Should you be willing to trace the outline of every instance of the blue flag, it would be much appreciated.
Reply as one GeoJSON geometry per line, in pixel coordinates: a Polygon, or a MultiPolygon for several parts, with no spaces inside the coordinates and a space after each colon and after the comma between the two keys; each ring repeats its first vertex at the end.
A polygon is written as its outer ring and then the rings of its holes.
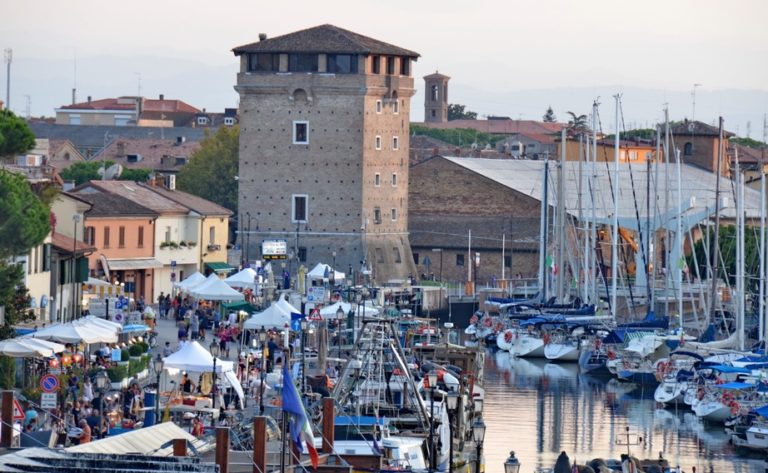
{"type": "Polygon", "coordinates": [[[302,451],[302,440],[306,444],[308,452],[314,468],[317,469],[319,459],[318,454],[314,446],[314,438],[309,420],[298,392],[294,384],[288,368],[288,362],[283,362],[283,371],[282,409],[285,414],[289,415],[289,425],[290,437],[298,449],[302,451]]]}

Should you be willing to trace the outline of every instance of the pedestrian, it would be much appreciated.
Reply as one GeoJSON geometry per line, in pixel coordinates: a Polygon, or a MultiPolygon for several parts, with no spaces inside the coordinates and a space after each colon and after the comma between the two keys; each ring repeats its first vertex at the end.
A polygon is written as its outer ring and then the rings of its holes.
{"type": "Polygon", "coordinates": [[[192,340],[197,340],[199,335],[199,311],[195,311],[190,317],[189,332],[189,338],[192,340]]]}
{"type": "Polygon", "coordinates": [[[197,416],[193,418],[191,429],[190,431],[193,436],[197,438],[201,438],[203,435],[203,426],[199,418],[197,416]]]}
{"type": "Polygon", "coordinates": [[[91,440],[92,433],[90,428],[86,420],[82,418],[78,423],[79,428],[81,429],[81,432],[77,439],[79,440],[78,444],[83,445],[81,444],[89,443],[91,440]]]}
{"type": "Polygon", "coordinates": [[[167,358],[168,357],[173,353],[173,349],[172,349],[169,341],[166,341],[163,350],[162,354],[163,358],[167,358]]]}
{"type": "Polygon", "coordinates": [[[163,309],[165,300],[165,296],[163,291],[162,290],[158,298],[158,310],[160,314],[161,318],[163,315],[163,309]]]}

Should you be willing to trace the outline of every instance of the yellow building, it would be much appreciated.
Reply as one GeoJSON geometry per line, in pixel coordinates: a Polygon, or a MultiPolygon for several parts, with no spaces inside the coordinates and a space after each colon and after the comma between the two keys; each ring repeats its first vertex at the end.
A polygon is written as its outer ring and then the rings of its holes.
{"type": "MultiPolygon", "coordinates": [[[[656,154],[656,146],[654,144],[640,140],[621,140],[619,148],[619,162],[624,163],[641,164],[649,161],[653,161],[656,154]]],[[[566,160],[571,161],[584,160],[586,151],[586,142],[580,143],[578,139],[568,138],[566,141],[566,160]]],[[[603,139],[597,142],[596,160],[599,162],[613,162],[615,158],[615,141],[603,139]]],[[[550,157],[550,159],[559,160],[561,151],[561,142],[557,141],[555,155],[550,157]]],[[[590,140],[590,154],[594,153],[590,140]]],[[[659,154],[663,159],[663,153],[660,149],[659,154]]]]}

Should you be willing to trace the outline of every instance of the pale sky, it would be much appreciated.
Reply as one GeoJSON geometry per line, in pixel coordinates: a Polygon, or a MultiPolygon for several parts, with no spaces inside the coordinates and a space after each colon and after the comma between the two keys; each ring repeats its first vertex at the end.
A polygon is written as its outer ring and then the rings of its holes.
{"type": "MultiPolygon", "coordinates": [[[[588,114],[592,98],[600,94],[605,108],[613,92],[623,92],[625,119],[639,123],[660,119],[662,103],[669,102],[673,119],[692,115],[691,89],[698,82],[696,117],[711,123],[722,113],[735,129],[751,121],[752,136],[762,133],[762,118],[768,107],[768,1],[660,0],[553,0],[541,1],[391,0],[387,2],[326,0],[260,1],[134,0],[127,2],[96,0],[1,0],[0,49],[13,48],[11,84],[11,109],[24,115],[28,98],[32,115],[53,115],[53,108],[70,102],[77,61],[77,99],[137,94],[140,81],[142,94],[151,97],[161,93],[216,112],[238,104],[233,88],[237,63],[230,49],[257,40],[261,31],[272,37],[326,22],[419,52],[421,56],[413,71],[420,94],[414,97],[412,120],[422,120],[422,76],[437,70],[451,76],[449,99],[480,113],[539,119],[553,94],[548,89],[578,88],[551,104],[561,119],[568,109],[588,114]]],[[[0,71],[0,98],[5,99],[5,69],[0,71]]],[[[612,117],[612,109],[604,108],[600,115],[612,117]]]]}

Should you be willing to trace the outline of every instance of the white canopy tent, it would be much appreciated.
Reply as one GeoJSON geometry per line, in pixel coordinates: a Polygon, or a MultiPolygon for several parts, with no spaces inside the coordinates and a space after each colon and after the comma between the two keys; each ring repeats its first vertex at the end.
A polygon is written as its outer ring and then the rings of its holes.
{"type": "Polygon", "coordinates": [[[310,280],[316,280],[329,279],[332,272],[333,272],[334,280],[337,281],[342,281],[345,277],[345,273],[340,272],[334,270],[330,265],[319,263],[309,272],[308,272],[306,277],[310,280]]]}
{"type": "Polygon", "coordinates": [[[94,326],[108,330],[111,330],[117,333],[121,332],[123,327],[120,323],[111,321],[97,317],[92,315],[89,315],[82,318],[74,320],[72,323],[76,325],[82,325],[80,326],[90,327],[94,326]]]}
{"type": "Polygon", "coordinates": [[[302,312],[296,308],[286,300],[282,296],[273,304],[282,309],[289,314],[294,313],[300,314],[302,312]]]}
{"type": "Polygon", "coordinates": [[[283,329],[286,325],[290,326],[291,318],[291,312],[283,309],[276,303],[274,303],[265,310],[259,313],[253,314],[249,319],[244,322],[243,327],[245,329],[256,330],[264,328],[265,329],[283,329]]]}
{"type": "Polygon", "coordinates": [[[199,299],[222,301],[239,301],[244,300],[244,295],[232,288],[223,281],[215,277],[215,279],[210,279],[204,283],[191,289],[190,294],[199,299]]]}
{"type": "Polygon", "coordinates": [[[66,324],[56,324],[39,330],[30,335],[31,337],[40,339],[51,340],[63,343],[84,343],[88,344],[101,343],[115,343],[118,339],[116,331],[97,326],[76,325],[72,323],[66,324]]]}
{"type": "Polygon", "coordinates": [[[189,289],[206,281],[206,277],[200,272],[196,272],[186,278],[182,281],[174,284],[175,287],[183,291],[188,291],[189,289]]]}
{"type": "Polygon", "coordinates": [[[101,287],[111,287],[112,285],[110,282],[90,277],[89,277],[86,283],[85,284],[90,286],[101,287]]]}
{"type": "Polygon", "coordinates": [[[341,301],[339,301],[331,305],[320,308],[320,313],[323,318],[336,318],[336,313],[340,307],[344,312],[345,316],[352,308],[351,304],[341,301]]]}
{"type": "Polygon", "coordinates": [[[32,338],[25,336],[0,341],[0,354],[11,357],[49,357],[62,352],[67,348],[64,345],[46,340],[32,338]]]}
{"type": "Polygon", "coordinates": [[[256,285],[255,281],[258,275],[256,271],[251,268],[245,268],[237,273],[223,280],[225,283],[232,287],[246,288],[254,289],[256,285]]]}
{"type": "MultiPolygon", "coordinates": [[[[163,368],[204,373],[213,371],[213,357],[208,350],[207,350],[196,341],[192,341],[183,345],[183,347],[169,356],[163,359],[163,368]]],[[[216,365],[216,372],[220,373],[233,370],[233,362],[224,360],[217,358],[216,365]]]]}

